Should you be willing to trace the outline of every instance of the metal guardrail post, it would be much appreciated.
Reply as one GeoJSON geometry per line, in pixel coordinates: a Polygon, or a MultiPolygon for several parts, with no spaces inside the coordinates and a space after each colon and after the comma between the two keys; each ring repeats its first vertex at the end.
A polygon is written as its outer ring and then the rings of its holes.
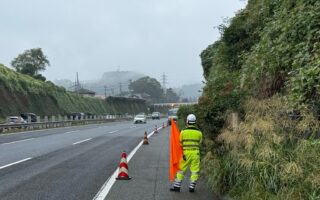
{"type": "Polygon", "coordinates": [[[47,125],[48,120],[48,116],[45,116],[44,119],[45,124],[45,128],[48,128],[48,123],[47,125]]]}
{"type": "Polygon", "coordinates": [[[55,120],[56,122],[55,117],[56,116],[51,116],[51,120],[52,124],[51,122],[51,127],[55,128],[56,127],[55,120]]]}

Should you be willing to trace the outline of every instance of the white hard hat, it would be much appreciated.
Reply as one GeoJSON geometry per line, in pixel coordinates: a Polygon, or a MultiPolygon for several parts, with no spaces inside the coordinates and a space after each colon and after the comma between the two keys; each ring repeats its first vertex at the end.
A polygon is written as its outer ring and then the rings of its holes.
{"type": "Polygon", "coordinates": [[[189,114],[187,117],[187,124],[195,124],[196,122],[196,116],[193,114],[189,114]]]}

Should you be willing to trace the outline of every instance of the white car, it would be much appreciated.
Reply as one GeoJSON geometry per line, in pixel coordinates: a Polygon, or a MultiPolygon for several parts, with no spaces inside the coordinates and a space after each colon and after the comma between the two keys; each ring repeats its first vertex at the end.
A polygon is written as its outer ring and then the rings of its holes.
{"type": "Polygon", "coordinates": [[[153,112],[151,116],[153,120],[154,119],[160,119],[160,112],[153,112]]]}
{"type": "Polygon", "coordinates": [[[139,114],[134,117],[134,122],[135,124],[140,123],[146,123],[146,115],[142,114],[139,114]]]}
{"type": "Polygon", "coordinates": [[[8,123],[11,124],[13,124],[26,123],[28,122],[21,117],[15,116],[11,116],[7,119],[9,120],[8,123]]]}

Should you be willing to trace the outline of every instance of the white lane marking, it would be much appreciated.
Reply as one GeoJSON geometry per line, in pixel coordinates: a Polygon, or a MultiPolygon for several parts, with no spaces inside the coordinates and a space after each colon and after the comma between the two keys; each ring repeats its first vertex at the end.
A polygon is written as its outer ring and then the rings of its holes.
{"type": "Polygon", "coordinates": [[[101,128],[109,128],[111,126],[101,126],[97,128],[103,129],[101,128]]]}
{"type": "Polygon", "coordinates": [[[72,131],[65,132],[65,134],[76,132],[79,130],[74,130],[72,131]]]}
{"type": "MultiPolygon", "coordinates": [[[[104,200],[108,194],[116,180],[116,178],[118,174],[118,170],[117,168],[114,172],[103,185],[99,191],[98,192],[93,199],[94,200],[104,200]]],[[[130,153],[127,158],[127,162],[129,162],[134,155],[141,146],[142,146],[143,142],[142,140],[130,153]]],[[[154,131],[148,135],[148,138],[152,136],[154,133],[154,131]]],[[[162,129],[162,127],[161,126],[158,130],[162,129]]]]}
{"type": "Polygon", "coordinates": [[[31,158],[27,158],[25,159],[11,163],[0,167],[0,170],[11,166],[17,164],[27,161],[33,159],[31,158]]]}
{"type": "Polygon", "coordinates": [[[84,140],[83,140],[73,143],[73,145],[79,144],[90,140],[93,138],[89,138],[84,140]]]}
{"type": "Polygon", "coordinates": [[[28,139],[20,140],[6,143],[2,143],[1,145],[5,145],[17,143],[31,140],[36,139],[34,138],[30,138],[28,139]]]}
{"type": "Polygon", "coordinates": [[[130,128],[136,128],[136,126],[130,126],[130,128]]]}
{"type": "MultiPolygon", "coordinates": [[[[20,132],[13,132],[8,134],[13,135],[25,133],[39,132],[44,131],[42,132],[50,130],[63,129],[72,128],[70,127],[58,127],[54,128],[48,128],[37,130],[24,131],[20,132]]],[[[0,137],[4,136],[8,136],[5,134],[0,134],[0,137]]]]}
{"type": "Polygon", "coordinates": [[[116,130],[108,133],[110,133],[110,134],[118,132],[120,130],[116,130]]]}

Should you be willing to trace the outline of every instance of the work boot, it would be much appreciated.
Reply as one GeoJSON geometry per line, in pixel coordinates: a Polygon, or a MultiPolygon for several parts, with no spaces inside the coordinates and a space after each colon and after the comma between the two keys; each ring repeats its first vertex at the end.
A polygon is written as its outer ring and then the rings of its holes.
{"type": "Polygon", "coordinates": [[[176,192],[180,192],[181,187],[171,186],[170,189],[170,191],[176,192]]]}
{"type": "Polygon", "coordinates": [[[171,186],[170,191],[176,192],[180,192],[181,186],[181,181],[175,181],[173,185],[171,186]]]}
{"type": "Polygon", "coordinates": [[[195,182],[191,182],[189,185],[189,192],[191,193],[195,192],[195,188],[196,184],[195,182]]]}

